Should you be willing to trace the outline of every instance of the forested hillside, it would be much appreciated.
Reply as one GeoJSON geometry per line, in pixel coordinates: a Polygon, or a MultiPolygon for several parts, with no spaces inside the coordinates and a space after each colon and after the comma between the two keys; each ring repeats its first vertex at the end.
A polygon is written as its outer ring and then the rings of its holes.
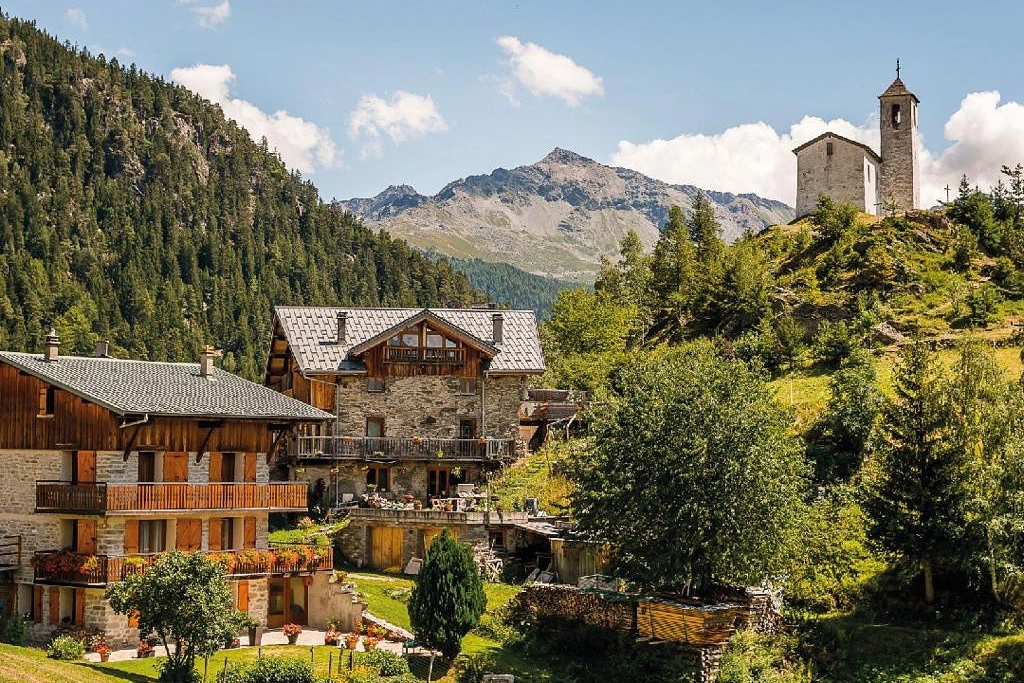
{"type": "MultiPolygon", "coordinates": [[[[526,309],[535,311],[539,320],[548,317],[553,302],[561,291],[579,286],[579,284],[527,272],[509,264],[484,261],[476,258],[468,259],[449,258],[452,267],[467,277],[472,286],[484,293],[490,300],[513,309],[526,309]]],[[[437,251],[429,251],[436,260],[443,258],[437,251]]]]}
{"type": "Polygon", "coordinates": [[[246,131],[224,118],[220,109],[182,87],[60,43],[25,21],[0,17],[0,349],[37,350],[44,330],[55,325],[68,352],[88,352],[97,339],[111,340],[115,354],[147,359],[193,360],[201,344],[211,343],[225,350],[225,367],[254,378],[260,375],[273,304],[454,305],[480,300],[465,278],[444,262],[435,262],[383,233],[375,234],[341,210],[324,204],[313,184],[288,171],[268,145],[253,143],[246,131]]]}

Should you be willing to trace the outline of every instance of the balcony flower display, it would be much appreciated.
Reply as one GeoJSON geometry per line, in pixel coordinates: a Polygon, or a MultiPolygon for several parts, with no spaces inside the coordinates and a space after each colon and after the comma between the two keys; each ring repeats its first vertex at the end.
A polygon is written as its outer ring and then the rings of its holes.
{"type": "Polygon", "coordinates": [[[279,565],[285,569],[295,569],[301,560],[299,552],[289,549],[276,551],[276,558],[279,565]]]}
{"type": "Polygon", "coordinates": [[[210,553],[209,558],[213,563],[218,564],[224,568],[226,573],[229,574],[233,573],[238,560],[235,553],[210,553]]]}
{"type": "Polygon", "coordinates": [[[99,557],[92,555],[87,555],[76,553],[66,548],[56,552],[41,554],[34,557],[32,561],[34,567],[42,573],[49,575],[75,573],[85,575],[97,571],[100,567],[99,557]]]}

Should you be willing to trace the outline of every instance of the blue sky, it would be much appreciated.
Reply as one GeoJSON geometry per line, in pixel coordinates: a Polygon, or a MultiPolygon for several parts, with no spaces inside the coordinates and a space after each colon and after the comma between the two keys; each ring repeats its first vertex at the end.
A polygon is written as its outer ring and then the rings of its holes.
{"type": "Polygon", "coordinates": [[[877,96],[893,78],[896,57],[902,60],[904,81],[921,99],[920,120],[926,154],[922,160],[926,202],[965,171],[984,185],[997,178],[999,164],[1024,162],[1024,88],[1020,73],[1019,27],[1024,24],[1024,3],[792,2],[639,3],[615,2],[261,2],[237,0],[76,0],[68,3],[16,0],[3,3],[3,12],[34,20],[51,34],[176,80],[221,103],[227,113],[277,145],[286,161],[315,182],[326,199],[374,195],[389,184],[407,183],[428,194],[459,177],[537,161],[556,145],[661,178],[720,190],[751,191],[792,202],[795,166],[788,149],[828,128],[877,146],[877,96]]]}

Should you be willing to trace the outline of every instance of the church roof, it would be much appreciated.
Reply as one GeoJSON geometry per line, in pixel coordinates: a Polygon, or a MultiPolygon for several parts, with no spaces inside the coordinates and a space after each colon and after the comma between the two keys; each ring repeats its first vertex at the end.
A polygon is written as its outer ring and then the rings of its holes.
{"type": "Polygon", "coordinates": [[[906,96],[908,95],[913,98],[916,103],[920,102],[918,98],[908,89],[898,76],[892,83],[879,97],[879,99],[886,97],[899,96],[906,96]]]}
{"type": "Polygon", "coordinates": [[[792,150],[794,154],[798,154],[804,149],[826,138],[830,138],[856,146],[864,151],[877,163],[881,163],[881,158],[872,148],[865,144],[845,137],[830,131],[828,131],[806,142],[792,150]]]}

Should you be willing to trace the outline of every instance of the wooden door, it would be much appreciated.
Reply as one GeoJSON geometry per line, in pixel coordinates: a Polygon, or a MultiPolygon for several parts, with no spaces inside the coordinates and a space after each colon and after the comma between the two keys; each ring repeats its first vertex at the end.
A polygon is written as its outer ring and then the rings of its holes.
{"type": "Polygon", "coordinates": [[[248,517],[244,519],[244,525],[243,548],[255,548],[256,536],[256,517],[248,517]]]}
{"type": "Polygon", "coordinates": [[[256,482],[256,477],[257,461],[256,463],[257,454],[253,452],[244,453],[244,482],[256,482]]]}
{"type": "Polygon", "coordinates": [[[96,536],[97,528],[97,524],[96,520],[83,520],[81,519],[76,521],[76,552],[84,554],[95,555],[97,547],[96,536]]]}
{"type": "Polygon", "coordinates": [[[86,601],[84,588],[76,588],[73,593],[74,605],[73,614],[74,612],[73,623],[77,626],[84,626],[85,603],[86,601]]]}
{"type": "Polygon", "coordinates": [[[47,624],[57,626],[60,621],[60,589],[54,586],[49,588],[48,593],[49,597],[48,614],[48,619],[47,624]]]}
{"type": "Polygon", "coordinates": [[[124,532],[124,554],[127,555],[137,554],[139,551],[139,520],[135,519],[130,519],[125,521],[124,532]]]}
{"type": "Polygon", "coordinates": [[[237,582],[236,609],[242,611],[248,611],[249,601],[249,580],[242,580],[237,582]]]}
{"type": "Polygon", "coordinates": [[[96,482],[96,451],[77,451],[76,456],[74,481],[77,483],[92,483],[96,482]]]}
{"type": "Polygon", "coordinates": [[[202,523],[200,519],[178,519],[176,525],[176,550],[191,552],[201,550],[202,523]]]}
{"type": "Polygon", "coordinates": [[[163,458],[163,482],[188,482],[188,454],[184,452],[165,452],[163,458]]]}
{"type": "Polygon", "coordinates": [[[224,481],[222,477],[222,453],[215,451],[210,451],[209,470],[208,481],[212,483],[224,481]]]}
{"type": "Polygon", "coordinates": [[[381,570],[396,568],[401,568],[403,557],[402,549],[403,529],[396,527],[372,527],[371,532],[371,566],[376,569],[381,570]]]}

